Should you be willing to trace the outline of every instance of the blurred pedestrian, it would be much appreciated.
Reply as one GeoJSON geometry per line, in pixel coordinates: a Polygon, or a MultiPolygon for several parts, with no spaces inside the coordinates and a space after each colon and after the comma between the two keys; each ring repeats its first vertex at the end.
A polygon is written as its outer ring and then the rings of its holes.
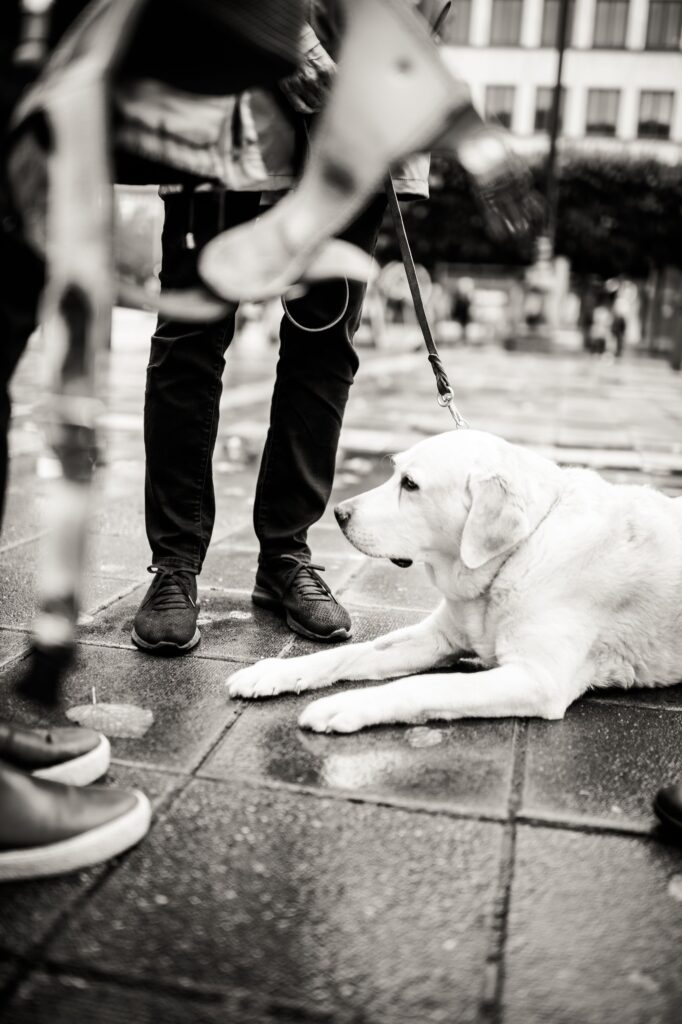
{"type": "Polygon", "coordinates": [[[453,304],[452,319],[460,325],[462,339],[465,340],[467,335],[467,330],[471,321],[471,311],[474,292],[474,283],[472,279],[467,277],[463,277],[458,280],[455,292],[453,304]]]}
{"type": "Polygon", "coordinates": [[[618,294],[613,305],[612,327],[612,331],[615,341],[615,354],[618,359],[622,356],[624,349],[627,330],[626,305],[622,297],[618,294]]]}
{"type": "Polygon", "coordinates": [[[615,348],[615,337],[613,331],[613,315],[612,308],[603,295],[598,301],[592,312],[591,321],[589,328],[589,351],[594,355],[602,355],[614,352],[615,348]]]}

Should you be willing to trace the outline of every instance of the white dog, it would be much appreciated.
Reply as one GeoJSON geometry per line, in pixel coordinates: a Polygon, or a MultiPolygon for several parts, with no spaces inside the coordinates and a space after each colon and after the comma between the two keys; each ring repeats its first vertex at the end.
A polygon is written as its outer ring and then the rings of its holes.
{"type": "Polygon", "coordinates": [[[461,429],[422,442],[394,459],[394,475],[384,485],[339,505],[334,512],[347,538],[362,552],[404,565],[420,560],[444,599],[424,621],[374,640],[289,659],[265,659],[234,674],[229,681],[230,696],[251,698],[318,689],[342,680],[381,680],[405,676],[385,685],[352,690],[319,699],[303,710],[299,725],[320,732],[350,732],[379,723],[410,723],[466,717],[533,716],[557,720],[588,687],[670,685],[682,679],[682,498],[672,499],[646,487],[609,484],[591,470],[561,469],[549,460],[486,433],[461,429]],[[451,664],[472,651],[490,668],[483,672],[414,674],[451,664]]]}

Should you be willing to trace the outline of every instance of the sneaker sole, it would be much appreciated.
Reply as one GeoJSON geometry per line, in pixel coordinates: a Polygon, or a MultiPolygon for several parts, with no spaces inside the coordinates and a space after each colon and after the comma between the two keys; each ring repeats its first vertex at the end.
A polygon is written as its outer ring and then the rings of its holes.
{"type": "Polygon", "coordinates": [[[69,873],[89,867],[119,855],[138,843],[148,832],[151,821],[151,807],[146,795],[135,790],[136,803],[127,813],[103,825],[71,838],[41,847],[0,852],[0,882],[39,878],[69,873]]]}
{"type": "Polygon", "coordinates": [[[285,620],[290,630],[306,638],[317,642],[330,643],[342,642],[351,639],[352,631],[343,627],[330,634],[324,635],[315,633],[297,621],[277,598],[273,597],[261,589],[256,589],[252,594],[252,602],[259,607],[264,608],[275,613],[285,620]]]}
{"type": "Polygon", "coordinates": [[[110,745],[108,739],[101,734],[99,744],[90,751],[82,755],[49,767],[36,770],[31,772],[33,777],[69,785],[85,786],[99,779],[107,772],[110,762],[110,745]]]}
{"type": "Polygon", "coordinates": [[[139,649],[152,653],[166,654],[179,653],[184,653],[194,648],[199,642],[201,638],[200,630],[196,628],[194,635],[190,641],[183,645],[167,641],[160,641],[154,644],[147,642],[140,637],[133,627],[131,634],[132,641],[139,649]]]}

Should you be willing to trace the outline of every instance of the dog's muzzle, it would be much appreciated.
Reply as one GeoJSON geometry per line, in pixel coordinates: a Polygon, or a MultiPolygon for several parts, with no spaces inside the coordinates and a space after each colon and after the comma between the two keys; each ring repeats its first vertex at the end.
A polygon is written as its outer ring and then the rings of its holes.
{"type": "Polygon", "coordinates": [[[352,513],[348,508],[344,508],[343,505],[337,505],[334,510],[334,514],[338,524],[344,532],[351,518],[352,513]]]}

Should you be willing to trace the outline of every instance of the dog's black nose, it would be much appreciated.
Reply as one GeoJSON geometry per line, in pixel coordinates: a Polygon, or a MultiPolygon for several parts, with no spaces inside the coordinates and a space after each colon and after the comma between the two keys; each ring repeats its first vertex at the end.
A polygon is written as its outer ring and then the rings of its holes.
{"type": "Polygon", "coordinates": [[[351,517],[351,511],[341,505],[337,505],[334,510],[334,514],[339,525],[342,528],[348,523],[351,517]]]}

